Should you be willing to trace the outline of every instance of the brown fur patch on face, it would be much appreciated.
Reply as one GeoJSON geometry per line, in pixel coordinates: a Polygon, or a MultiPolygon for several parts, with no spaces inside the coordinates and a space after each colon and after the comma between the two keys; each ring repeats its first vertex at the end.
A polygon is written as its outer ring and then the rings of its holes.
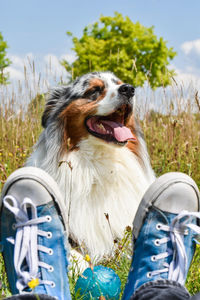
{"type": "Polygon", "coordinates": [[[84,94],[84,98],[89,99],[94,101],[95,100],[99,101],[105,97],[106,91],[105,86],[103,81],[97,78],[94,78],[90,80],[89,86],[87,90],[86,90],[84,94]],[[93,91],[94,93],[96,89],[99,93],[99,96],[97,98],[93,97],[93,91]]]}
{"type": "Polygon", "coordinates": [[[123,84],[124,83],[120,80],[118,80],[116,84],[119,85],[123,84]]]}
{"type": "Polygon", "coordinates": [[[89,83],[89,89],[91,89],[97,86],[101,87],[102,88],[105,86],[103,81],[97,78],[92,78],[89,83]]]}
{"type": "Polygon", "coordinates": [[[63,129],[63,140],[61,148],[62,153],[67,151],[68,150],[78,149],[78,144],[81,140],[82,138],[86,138],[89,134],[86,128],[85,124],[85,120],[89,115],[93,115],[96,114],[97,110],[97,101],[88,102],[86,99],[79,99],[74,101],[70,104],[61,112],[59,116],[59,120],[60,124],[63,129]]]}
{"type": "Polygon", "coordinates": [[[128,127],[131,131],[133,135],[136,139],[136,141],[128,141],[128,143],[126,145],[130,151],[134,153],[140,160],[141,158],[139,152],[139,143],[136,133],[135,126],[135,122],[133,114],[132,114],[130,118],[127,120],[126,127],[128,127]]]}

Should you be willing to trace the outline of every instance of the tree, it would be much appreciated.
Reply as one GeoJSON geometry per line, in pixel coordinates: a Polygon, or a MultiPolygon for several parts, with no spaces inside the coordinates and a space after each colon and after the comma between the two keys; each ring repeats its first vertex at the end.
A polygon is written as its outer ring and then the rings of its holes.
{"type": "Polygon", "coordinates": [[[73,49],[76,54],[76,60],[70,64],[67,60],[63,60],[61,63],[71,75],[72,79],[85,73],[93,71],[109,70],[115,73],[122,80],[135,86],[142,86],[147,79],[152,88],[169,85],[171,77],[175,74],[173,70],[168,70],[169,61],[173,59],[176,54],[172,48],[167,48],[166,43],[161,36],[159,39],[154,33],[154,27],[146,28],[138,22],[134,24],[128,16],[124,18],[121,14],[116,12],[114,17],[106,16],[101,16],[98,22],[84,28],[82,38],[74,37],[71,32],[67,32],[67,35],[72,37],[73,45],[73,49]]]}
{"type": "Polygon", "coordinates": [[[11,61],[5,56],[7,55],[6,50],[8,47],[7,43],[3,40],[3,37],[0,31],[0,84],[7,84],[8,82],[8,73],[5,73],[5,69],[11,64],[11,61]]]}

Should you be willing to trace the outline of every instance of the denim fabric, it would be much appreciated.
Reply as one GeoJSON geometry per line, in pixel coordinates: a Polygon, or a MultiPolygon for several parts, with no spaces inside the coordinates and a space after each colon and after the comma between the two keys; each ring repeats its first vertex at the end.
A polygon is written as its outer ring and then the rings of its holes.
{"type": "MultiPolygon", "coordinates": [[[[39,251],[38,250],[39,261],[45,262],[49,265],[53,266],[54,270],[53,272],[48,271],[48,269],[42,268],[39,267],[39,271],[38,275],[39,279],[44,280],[52,281],[55,283],[55,287],[45,284],[38,285],[33,292],[37,294],[45,294],[57,297],[60,300],[67,300],[71,299],[69,288],[69,283],[67,273],[68,262],[67,259],[67,251],[66,247],[67,243],[67,237],[64,231],[64,227],[60,217],[53,202],[46,204],[37,208],[38,217],[48,215],[52,217],[51,222],[42,223],[38,225],[38,229],[52,233],[52,238],[47,238],[42,236],[38,236],[38,244],[39,244],[52,249],[53,253],[52,255],[39,251]]],[[[16,284],[17,278],[14,268],[13,258],[14,256],[14,246],[6,240],[11,236],[15,237],[15,232],[12,227],[12,224],[15,223],[15,219],[11,213],[3,206],[1,217],[1,242],[2,240],[4,245],[3,254],[4,260],[9,283],[12,294],[17,294],[16,284]]]]}
{"type": "MultiPolygon", "coordinates": [[[[159,281],[155,281],[149,282],[141,286],[134,294],[130,299],[131,300],[178,300],[193,299],[185,288],[185,287],[173,281],[163,280],[157,280],[159,281]]],[[[198,299],[199,300],[200,298],[196,298],[196,300],[198,299]]]]}
{"type": "Polygon", "coordinates": [[[200,300],[200,293],[197,294],[191,297],[191,300],[200,300]]]}
{"type": "MultiPolygon", "coordinates": [[[[134,246],[134,250],[133,259],[131,265],[127,282],[122,299],[124,300],[128,300],[133,293],[142,285],[147,282],[155,280],[164,279],[168,279],[168,272],[157,274],[159,275],[152,275],[152,277],[148,277],[148,272],[159,270],[166,268],[162,263],[170,263],[172,259],[172,255],[165,258],[154,261],[151,260],[151,257],[165,252],[169,249],[172,249],[172,245],[171,241],[161,244],[158,247],[155,243],[156,239],[161,239],[169,236],[169,232],[157,229],[156,225],[159,223],[167,225],[171,224],[172,220],[177,215],[169,213],[164,213],[156,208],[152,208],[149,212],[142,227],[134,246]]],[[[191,232],[189,230],[189,234],[185,236],[184,242],[186,254],[188,258],[187,271],[188,271],[195,249],[195,242],[193,242],[193,237],[191,232]]]]}
{"type": "Polygon", "coordinates": [[[14,237],[15,235],[15,231],[12,226],[15,222],[15,220],[14,215],[3,206],[2,208],[0,220],[0,230],[1,230],[0,234],[0,238],[2,246],[2,250],[7,276],[8,280],[10,284],[10,289],[12,293],[13,294],[17,294],[18,292],[16,285],[17,278],[14,267],[14,246],[7,241],[8,236],[9,237],[14,237]]]}

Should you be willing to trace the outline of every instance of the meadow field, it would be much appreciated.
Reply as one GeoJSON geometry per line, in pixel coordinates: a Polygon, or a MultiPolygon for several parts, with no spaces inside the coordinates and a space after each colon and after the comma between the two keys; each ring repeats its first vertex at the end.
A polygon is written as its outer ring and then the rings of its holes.
{"type": "MultiPolygon", "coordinates": [[[[168,89],[162,88],[157,94],[148,87],[144,88],[136,97],[137,101],[135,112],[140,119],[141,126],[143,129],[147,144],[152,165],[157,176],[172,171],[181,171],[191,176],[200,188],[200,100],[197,92],[194,87],[186,88],[183,83],[174,81],[173,86],[168,89]]],[[[56,85],[54,74],[50,74],[51,80],[46,78],[34,80],[35,65],[31,62],[29,68],[32,71],[31,80],[25,67],[24,81],[14,86],[0,87],[0,190],[8,176],[16,169],[23,166],[25,161],[32,151],[32,147],[37,140],[41,130],[41,116],[45,100],[45,95],[47,88],[43,91],[43,85],[42,80],[56,85]]],[[[115,245],[115,257],[102,263],[113,268],[119,275],[124,286],[128,272],[130,261],[130,252],[128,246],[131,240],[131,232],[127,229],[124,239],[119,244],[115,245]]],[[[200,290],[200,249],[197,245],[197,249],[187,280],[187,287],[192,295],[200,290]]],[[[0,256],[0,299],[10,294],[6,279],[2,256],[0,256]]],[[[74,299],[76,298],[74,294],[74,284],[77,277],[73,270],[70,279],[70,285],[72,294],[74,299]]],[[[62,82],[63,78],[58,81],[62,82]]]]}

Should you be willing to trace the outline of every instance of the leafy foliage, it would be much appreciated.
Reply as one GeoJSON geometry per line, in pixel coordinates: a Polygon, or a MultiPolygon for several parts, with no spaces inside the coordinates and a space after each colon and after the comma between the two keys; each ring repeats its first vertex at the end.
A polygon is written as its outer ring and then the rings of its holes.
{"type": "Polygon", "coordinates": [[[167,68],[169,61],[173,59],[176,54],[172,48],[167,48],[166,43],[162,37],[158,39],[154,32],[154,27],[146,28],[138,22],[134,23],[127,17],[123,18],[121,14],[116,12],[114,17],[105,16],[101,16],[98,22],[84,28],[82,37],[80,39],[73,36],[71,32],[67,32],[67,36],[72,36],[74,47],[72,48],[76,53],[77,58],[71,65],[67,60],[63,60],[61,63],[71,75],[72,79],[91,71],[109,70],[115,73],[122,80],[135,86],[142,86],[147,79],[152,88],[169,85],[170,81],[170,77],[174,75],[174,71],[167,68]]]}
{"type": "Polygon", "coordinates": [[[7,43],[3,40],[3,37],[0,31],[0,84],[4,84],[8,83],[8,73],[6,73],[4,72],[7,67],[11,64],[11,61],[5,56],[7,55],[6,50],[8,47],[7,43]]]}

